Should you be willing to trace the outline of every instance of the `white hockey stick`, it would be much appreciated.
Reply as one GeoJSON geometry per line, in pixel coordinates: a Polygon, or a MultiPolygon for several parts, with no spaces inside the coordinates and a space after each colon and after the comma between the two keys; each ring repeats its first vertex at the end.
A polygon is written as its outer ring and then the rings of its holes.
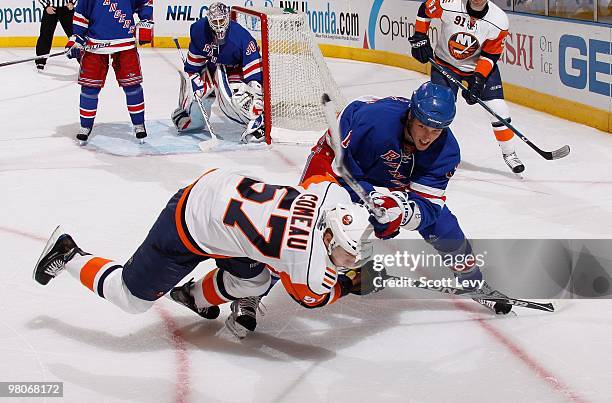
{"type": "Polygon", "coordinates": [[[329,95],[325,93],[322,98],[322,102],[324,109],[326,119],[329,127],[331,146],[334,152],[333,169],[337,173],[343,178],[348,185],[364,203],[369,210],[378,218],[383,217],[383,212],[380,207],[376,206],[363,188],[352,176],[344,164],[343,159],[343,150],[338,122],[336,116],[336,110],[334,102],[330,99],[329,95]]]}
{"type": "MultiPolygon", "coordinates": [[[[217,144],[210,144],[210,142],[216,143],[223,138],[215,133],[210,122],[209,117],[205,109],[199,96],[194,92],[193,94],[194,98],[199,106],[204,120],[212,139],[209,141],[200,142],[199,146],[203,151],[207,151],[211,148],[217,144]]],[[[178,41],[178,38],[174,37],[173,40],[184,64],[186,60],[181,47],[178,41]]]]}

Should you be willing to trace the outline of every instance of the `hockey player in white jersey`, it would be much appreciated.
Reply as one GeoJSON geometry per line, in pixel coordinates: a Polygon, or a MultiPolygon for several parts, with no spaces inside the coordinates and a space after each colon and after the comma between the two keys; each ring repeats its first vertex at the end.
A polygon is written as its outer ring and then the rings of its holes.
{"type": "MultiPolygon", "coordinates": [[[[430,57],[460,81],[464,80],[468,82],[468,91],[462,91],[462,95],[468,104],[474,105],[477,97],[505,120],[511,121],[509,110],[504,98],[501,76],[497,63],[502,53],[505,39],[508,34],[509,24],[507,15],[495,4],[487,0],[428,0],[419,7],[415,28],[415,34],[409,38],[412,48],[412,56],[422,63],[428,63],[430,57]],[[427,33],[432,19],[441,19],[441,26],[435,51],[435,56],[427,33]]],[[[519,174],[526,168],[516,154],[512,140],[515,134],[499,120],[491,115],[492,129],[500,147],[504,161],[514,173],[519,174]]],[[[458,86],[451,82],[435,69],[431,68],[431,79],[433,83],[450,87],[457,94],[458,86]]]]}
{"type": "Polygon", "coordinates": [[[157,219],[146,238],[130,259],[123,265],[112,260],[87,253],[80,249],[70,235],[57,228],[46,245],[34,270],[34,280],[44,285],[63,271],[67,271],[93,292],[127,312],[140,313],[149,309],[157,299],[169,292],[200,263],[208,259],[216,259],[216,268],[196,282],[191,281],[173,290],[172,298],[206,318],[216,318],[219,314],[219,305],[245,297],[260,296],[269,289],[271,272],[278,276],[292,298],[305,307],[314,308],[333,303],[341,297],[360,288],[360,275],[354,269],[347,275],[340,268],[356,268],[371,252],[362,236],[367,233],[369,213],[363,206],[352,204],[349,194],[336,183],[324,182],[311,184],[307,188],[272,185],[222,169],[210,169],[191,185],[178,191],[170,200],[157,219]]]}

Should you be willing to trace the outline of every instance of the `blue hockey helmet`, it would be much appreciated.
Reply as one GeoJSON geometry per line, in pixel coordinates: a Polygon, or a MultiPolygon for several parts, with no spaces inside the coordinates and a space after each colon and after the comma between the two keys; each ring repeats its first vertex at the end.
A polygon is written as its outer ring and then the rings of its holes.
{"type": "Polygon", "coordinates": [[[447,87],[430,82],[426,82],[412,93],[410,110],[414,117],[427,126],[438,129],[442,129],[448,127],[452,122],[456,113],[455,97],[451,89],[447,87]]]}

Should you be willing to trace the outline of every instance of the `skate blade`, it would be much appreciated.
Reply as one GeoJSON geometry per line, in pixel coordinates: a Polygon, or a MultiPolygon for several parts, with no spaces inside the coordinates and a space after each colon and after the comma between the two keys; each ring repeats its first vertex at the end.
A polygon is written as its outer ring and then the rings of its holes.
{"type": "Polygon", "coordinates": [[[36,282],[35,277],[36,271],[41,261],[47,254],[52,248],[55,244],[58,238],[64,233],[60,225],[58,225],[52,233],[43,250],[37,261],[32,273],[32,279],[36,282]]]}
{"type": "Polygon", "coordinates": [[[140,145],[144,145],[145,143],[144,137],[143,139],[139,139],[139,143],[140,145]]]}
{"type": "Polygon", "coordinates": [[[77,140],[77,141],[79,145],[79,146],[83,147],[87,145],[88,141],[86,140],[77,140]]]}
{"type": "Polygon", "coordinates": [[[234,318],[233,320],[231,315],[226,319],[225,324],[226,328],[236,337],[241,340],[245,338],[247,335],[249,331],[241,325],[236,322],[234,318]]]}

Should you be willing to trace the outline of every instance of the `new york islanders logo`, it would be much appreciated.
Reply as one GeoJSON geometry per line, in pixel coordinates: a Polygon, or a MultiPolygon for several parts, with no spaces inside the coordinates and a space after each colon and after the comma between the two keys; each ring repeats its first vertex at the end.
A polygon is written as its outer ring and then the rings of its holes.
{"type": "Polygon", "coordinates": [[[473,55],[480,47],[478,39],[474,36],[468,33],[464,32],[459,32],[452,35],[449,39],[448,44],[448,48],[449,52],[455,59],[459,60],[463,60],[473,55]]]}

